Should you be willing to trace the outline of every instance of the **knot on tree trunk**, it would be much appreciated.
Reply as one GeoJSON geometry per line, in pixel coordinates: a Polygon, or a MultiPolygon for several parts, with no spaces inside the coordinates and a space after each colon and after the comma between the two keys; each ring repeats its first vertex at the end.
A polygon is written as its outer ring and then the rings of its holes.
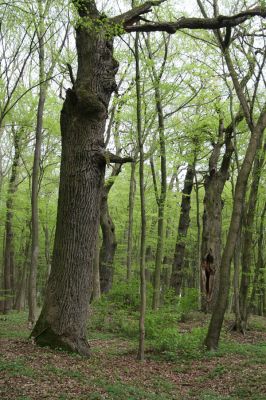
{"type": "Polygon", "coordinates": [[[203,288],[206,295],[206,299],[208,303],[211,300],[214,286],[214,277],[215,273],[214,258],[212,253],[212,249],[209,249],[209,250],[205,257],[203,258],[202,263],[202,272],[203,288]]]}

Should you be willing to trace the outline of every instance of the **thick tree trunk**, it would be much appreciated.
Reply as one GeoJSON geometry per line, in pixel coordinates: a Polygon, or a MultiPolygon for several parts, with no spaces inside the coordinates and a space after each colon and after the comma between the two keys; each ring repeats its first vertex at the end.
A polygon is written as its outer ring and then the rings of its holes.
{"type": "Polygon", "coordinates": [[[185,255],[186,241],[187,234],[190,222],[190,210],[191,194],[193,187],[193,182],[195,171],[195,165],[188,165],[184,183],[184,187],[182,193],[181,209],[180,214],[178,229],[178,233],[176,242],[174,258],[172,268],[172,272],[171,279],[170,283],[176,294],[180,295],[182,285],[184,260],[185,255]]]}
{"type": "Polygon", "coordinates": [[[128,283],[131,279],[132,271],[132,260],[133,238],[133,223],[134,207],[135,199],[136,187],[135,172],[136,168],[136,164],[134,161],[131,165],[130,185],[129,194],[128,216],[128,221],[127,242],[127,279],[128,283]]]}
{"type": "Polygon", "coordinates": [[[91,23],[95,28],[87,27],[82,24],[76,29],[76,40],[78,56],[78,67],[77,78],[73,88],[68,90],[61,115],[62,152],[57,221],[51,272],[48,282],[44,304],[41,314],[31,335],[38,344],[59,347],[85,355],[89,355],[89,347],[86,337],[86,325],[89,300],[91,296],[92,285],[93,262],[99,225],[100,211],[106,161],[104,142],[104,133],[108,107],[111,94],[115,88],[115,75],[118,65],[113,56],[113,45],[112,40],[108,39],[97,23],[99,15],[93,0],[80,3],[75,3],[81,17],[89,17],[91,23]]]}
{"type": "Polygon", "coordinates": [[[261,155],[262,143],[262,136],[261,140],[258,145],[257,154],[254,164],[252,178],[252,182],[249,195],[247,216],[245,220],[244,233],[243,243],[242,260],[242,271],[240,289],[240,310],[243,330],[247,328],[248,312],[248,294],[250,283],[250,277],[252,260],[253,238],[253,230],[256,211],[257,200],[258,196],[259,184],[260,180],[265,157],[266,149],[266,145],[264,145],[264,149],[261,155]]]}
{"type": "Polygon", "coordinates": [[[100,224],[102,232],[102,245],[100,251],[99,260],[100,280],[101,294],[108,293],[112,287],[114,270],[114,265],[113,267],[115,253],[117,245],[116,237],[115,232],[115,227],[109,212],[108,203],[108,191],[104,188],[101,205],[100,218],[100,224]]]}
{"type": "Polygon", "coordinates": [[[18,170],[20,155],[20,132],[14,130],[14,149],[15,151],[12,166],[11,174],[9,182],[8,193],[6,204],[6,215],[5,230],[4,265],[4,313],[8,313],[12,308],[14,303],[15,289],[15,278],[14,251],[14,247],[13,216],[13,199],[14,195],[17,190],[17,180],[18,170]]]}

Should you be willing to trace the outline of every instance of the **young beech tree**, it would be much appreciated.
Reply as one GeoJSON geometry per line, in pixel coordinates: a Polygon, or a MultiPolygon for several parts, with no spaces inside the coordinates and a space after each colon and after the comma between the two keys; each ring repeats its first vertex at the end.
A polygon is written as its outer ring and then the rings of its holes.
{"type": "Polygon", "coordinates": [[[140,24],[141,16],[151,10],[152,6],[158,6],[164,1],[150,1],[114,18],[109,18],[99,13],[94,0],[73,0],[80,19],[76,22],[76,43],[78,58],[77,76],[72,88],[67,91],[61,115],[62,152],[57,221],[52,264],[42,311],[31,335],[38,344],[60,347],[85,355],[89,355],[89,347],[86,337],[86,325],[89,299],[91,295],[94,251],[98,232],[100,208],[106,161],[117,162],[105,149],[103,137],[111,93],[116,89],[115,75],[119,67],[113,56],[113,36],[126,32],[143,31],[165,31],[171,34],[182,28],[201,29],[216,29],[235,26],[252,16],[259,15],[266,17],[266,9],[257,7],[233,16],[221,16],[209,19],[193,18],[181,18],[173,22],[155,22],[140,24]]]}

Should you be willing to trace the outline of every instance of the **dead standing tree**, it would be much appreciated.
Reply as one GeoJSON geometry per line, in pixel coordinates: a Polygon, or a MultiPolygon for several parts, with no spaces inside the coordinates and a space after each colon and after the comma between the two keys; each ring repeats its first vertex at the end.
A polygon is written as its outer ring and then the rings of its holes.
{"type": "Polygon", "coordinates": [[[110,153],[107,157],[104,142],[104,133],[109,103],[112,92],[116,89],[115,76],[119,66],[113,56],[113,37],[124,32],[149,31],[165,31],[171,34],[182,28],[199,29],[216,29],[235,26],[256,15],[266,17],[266,9],[257,7],[233,16],[221,16],[209,19],[193,18],[182,18],[174,22],[162,22],[139,24],[142,16],[151,10],[152,6],[159,6],[164,1],[150,1],[125,13],[110,19],[100,14],[93,0],[73,0],[79,16],[79,22],[76,27],[76,43],[78,58],[78,67],[77,76],[72,88],[68,89],[61,114],[62,151],[57,222],[52,264],[42,311],[31,335],[39,345],[48,345],[52,347],[59,347],[85,355],[89,355],[89,347],[86,337],[86,324],[88,313],[88,306],[92,288],[93,261],[100,216],[100,208],[106,162],[117,162],[110,153]]]}

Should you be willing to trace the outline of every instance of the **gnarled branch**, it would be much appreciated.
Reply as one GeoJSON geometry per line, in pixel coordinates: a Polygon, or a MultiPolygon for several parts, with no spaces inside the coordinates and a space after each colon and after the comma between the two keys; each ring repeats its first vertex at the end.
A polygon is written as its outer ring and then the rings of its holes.
{"type": "Polygon", "coordinates": [[[212,18],[189,18],[183,17],[174,22],[156,22],[152,23],[135,25],[135,24],[123,26],[126,32],[140,32],[163,31],[167,32],[170,34],[174,34],[178,30],[186,28],[191,29],[212,29],[228,28],[236,26],[244,22],[248,19],[255,16],[259,16],[266,19],[266,7],[259,7],[259,6],[239,13],[231,16],[220,15],[216,17],[212,18]]]}
{"type": "Polygon", "coordinates": [[[107,150],[107,151],[103,152],[105,153],[103,154],[107,164],[113,163],[122,164],[134,161],[132,157],[121,157],[118,155],[114,154],[107,150]]]}
{"type": "Polygon", "coordinates": [[[158,6],[167,0],[158,0],[156,1],[148,1],[146,2],[142,5],[135,7],[132,9],[124,13],[110,19],[110,22],[116,24],[122,24],[126,30],[126,27],[136,23],[140,21],[142,15],[150,12],[152,7],[154,6],[158,6]]]}

